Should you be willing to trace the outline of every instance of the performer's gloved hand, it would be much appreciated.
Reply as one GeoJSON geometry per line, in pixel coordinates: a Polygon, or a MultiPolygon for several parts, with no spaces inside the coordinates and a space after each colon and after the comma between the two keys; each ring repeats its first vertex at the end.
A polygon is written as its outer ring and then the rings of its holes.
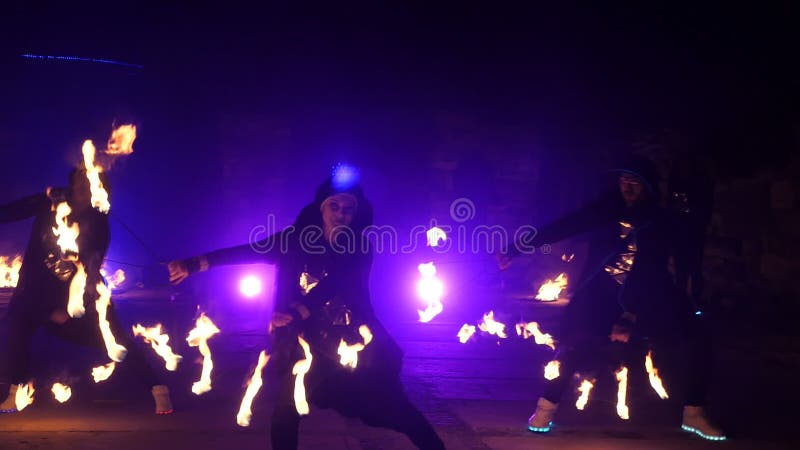
{"type": "Polygon", "coordinates": [[[178,284],[187,278],[191,274],[203,271],[208,270],[208,261],[204,254],[184,260],[176,260],[168,263],[169,279],[170,283],[174,284],[178,284]]]}
{"type": "Polygon", "coordinates": [[[629,342],[631,333],[636,321],[636,316],[629,312],[624,312],[612,327],[611,335],[609,337],[612,342],[620,342],[625,343],[629,342]]]}

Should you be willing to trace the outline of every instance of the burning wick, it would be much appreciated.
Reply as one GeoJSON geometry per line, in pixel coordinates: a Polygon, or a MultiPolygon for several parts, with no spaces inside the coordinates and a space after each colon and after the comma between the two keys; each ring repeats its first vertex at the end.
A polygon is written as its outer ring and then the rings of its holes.
{"type": "Polygon", "coordinates": [[[541,285],[535,298],[535,299],[543,301],[553,301],[558,300],[563,289],[567,287],[568,281],[565,273],[561,273],[553,280],[547,280],[541,285]]]}
{"type": "Polygon", "coordinates": [[[594,386],[592,382],[587,379],[584,379],[578,389],[580,395],[576,402],[575,406],[579,410],[584,410],[584,409],[588,402],[590,393],[594,386]]]}
{"type": "Polygon", "coordinates": [[[523,336],[524,339],[529,339],[532,335],[536,344],[545,345],[555,350],[555,345],[554,340],[550,334],[543,333],[539,330],[538,323],[534,322],[529,323],[517,323],[516,328],[517,334],[523,336]]]}
{"type": "Polygon", "coordinates": [[[145,328],[140,324],[136,324],[133,328],[133,332],[135,336],[142,336],[146,342],[151,344],[156,353],[164,359],[166,369],[170,371],[176,371],[178,363],[182,360],[182,357],[173,353],[168,343],[170,337],[166,334],[162,334],[160,322],[153,327],[145,328]]]}
{"type": "Polygon", "coordinates": [[[110,155],[127,155],[133,152],[132,144],[136,138],[136,126],[131,124],[125,124],[127,125],[122,125],[112,131],[112,134],[107,144],[107,148],[105,152],[110,155]]]}
{"type": "Polygon", "coordinates": [[[474,335],[476,331],[476,327],[468,324],[464,324],[458,332],[457,336],[462,344],[464,344],[474,335]]]}
{"type": "Polygon", "coordinates": [[[219,328],[202,312],[196,321],[196,327],[190,331],[186,340],[190,347],[197,347],[203,357],[202,371],[200,380],[192,384],[192,392],[197,395],[200,395],[211,390],[211,374],[213,367],[213,363],[210,350],[207,343],[208,339],[220,332],[219,328]]]}
{"type": "Polygon", "coordinates": [[[92,368],[92,376],[95,383],[98,383],[107,380],[114,372],[116,363],[112,361],[104,366],[100,366],[92,368]]]}
{"type": "Polygon", "coordinates": [[[652,355],[652,351],[649,351],[646,356],[645,363],[645,367],[648,374],[650,383],[653,389],[654,389],[661,399],[668,399],[668,394],[663,386],[662,381],[658,374],[658,369],[653,366],[652,355]]]}
{"type": "Polygon", "coordinates": [[[441,228],[437,227],[433,227],[426,231],[427,241],[427,245],[431,247],[438,247],[440,241],[446,241],[447,237],[446,233],[441,228]]]}
{"type": "Polygon", "coordinates": [[[15,404],[17,411],[21,411],[29,405],[33,404],[34,400],[34,394],[35,390],[32,382],[29,382],[25,385],[18,385],[18,387],[15,398],[15,404]]]}
{"type": "Polygon", "coordinates": [[[270,357],[265,351],[261,351],[259,355],[257,366],[256,366],[249,382],[237,415],[237,424],[240,426],[245,427],[249,426],[252,415],[251,407],[255,396],[256,396],[263,384],[262,376],[262,372],[270,357]]]}
{"type": "Polygon", "coordinates": [[[296,362],[292,370],[292,374],[296,375],[294,393],[295,406],[298,414],[303,415],[309,414],[309,406],[307,402],[304,381],[305,374],[307,374],[311,367],[312,357],[308,343],[300,336],[298,336],[298,341],[304,352],[305,358],[296,362]]]}
{"type": "Polygon", "coordinates": [[[95,164],[95,156],[96,150],[91,140],[85,140],[82,147],[82,152],[84,160],[84,166],[86,170],[86,176],[90,184],[91,198],[92,207],[103,213],[108,213],[110,206],[108,198],[109,196],[102,183],[99,174],[103,171],[101,166],[95,164]]]}
{"type": "Polygon", "coordinates": [[[11,261],[10,266],[8,262],[10,258],[6,256],[0,256],[0,288],[7,287],[16,287],[18,282],[19,274],[19,270],[22,264],[22,259],[21,255],[16,255],[11,261]]]}
{"type": "Polygon", "coordinates": [[[67,311],[71,318],[80,318],[85,314],[84,299],[85,288],[87,280],[87,276],[83,264],[79,261],[75,261],[76,270],[69,287],[69,295],[67,307],[67,311]]]}
{"type": "Polygon", "coordinates": [[[70,399],[72,393],[70,387],[60,383],[56,383],[52,386],[51,390],[56,400],[61,403],[64,403],[70,399]]]}
{"type": "Polygon", "coordinates": [[[442,282],[436,275],[436,269],[433,262],[418,265],[418,269],[421,278],[417,283],[417,292],[419,297],[428,304],[424,311],[418,311],[420,322],[427,323],[443,311],[443,306],[441,302],[441,298],[444,292],[444,286],[442,282]]]}
{"type": "Polygon", "coordinates": [[[629,420],[629,409],[626,403],[628,372],[627,367],[622,366],[616,373],[616,378],[618,382],[617,403],[616,407],[618,416],[625,420],[629,420]]]}
{"type": "Polygon", "coordinates": [[[560,362],[556,360],[552,360],[545,366],[544,371],[544,376],[546,380],[552,380],[558,378],[560,375],[560,362]]]}
{"type": "Polygon", "coordinates": [[[96,287],[97,291],[100,295],[95,304],[98,315],[99,326],[106,348],[108,357],[115,362],[121,362],[125,357],[127,353],[127,349],[123,346],[117,343],[106,317],[107,313],[107,309],[110,303],[110,290],[102,282],[98,282],[96,287]]]}
{"type": "Polygon", "coordinates": [[[361,325],[359,328],[359,333],[362,337],[363,343],[357,343],[349,346],[344,339],[341,339],[337,352],[340,357],[340,363],[342,366],[349,367],[353,369],[357,368],[358,358],[358,353],[366,347],[370,343],[373,338],[371,331],[366,325],[361,325]]]}
{"type": "Polygon", "coordinates": [[[477,327],[482,331],[487,332],[491,335],[496,335],[501,338],[507,338],[505,331],[505,324],[495,321],[493,311],[489,311],[488,313],[484,314],[482,322],[477,327]]]}

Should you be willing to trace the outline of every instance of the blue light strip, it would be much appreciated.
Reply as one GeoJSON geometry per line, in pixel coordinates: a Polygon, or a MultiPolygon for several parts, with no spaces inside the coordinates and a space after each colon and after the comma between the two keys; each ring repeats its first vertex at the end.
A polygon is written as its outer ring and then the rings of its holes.
{"type": "Polygon", "coordinates": [[[143,65],[128,63],[117,61],[102,59],[67,56],[38,55],[28,54],[21,54],[21,58],[60,61],[71,61],[88,62],[106,64],[135,68],[141,70],[145,67],[143,65]]]}

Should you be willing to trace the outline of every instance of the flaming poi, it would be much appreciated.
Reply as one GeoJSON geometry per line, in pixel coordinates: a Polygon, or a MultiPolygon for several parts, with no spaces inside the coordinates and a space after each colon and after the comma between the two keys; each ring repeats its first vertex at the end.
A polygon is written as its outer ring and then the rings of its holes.
{"type": "Polygon", "coordinates": [[[0,288],[15,287],[17,286],[19,275],[19,270],[22,264],[22,259],[21,255],[16,255],[13,259],[7,256],[0,256],[0,288]]]}
{"type": "Polygon", "coordinates": [[[237,414],[237,424],[240,426],[245,427],[249,426],[252,415],[251,409],[253,400],[259,391],[263,384],[262,376],[262,372],[270,357],[265,351],[261,351],[259,355],[258,362],[248,384],[237,414]]]}
{"type": "Polygon", "coordinates": [[[68,258],[71,260],[77,260],[77,256],[79,251],[77,243],[77,239],[80,233],[80,229],[77,222],[70,224],[67,217],[71,214],[72,210],[67,202],[60,202],[54,207],[55,215],[55,227],[52,228],[53,233],[57,238],[57,243],[64,258],[68,258]]]}
{"type": "Polygon", "coordinates": [[[133,328],[133,332],[135,336],[142,336],[146,342],[151,344],[152,347],[156,352],[165,362],[166,369],[170,371],[176,371],[178,363],[183,359],[180,355],[174,354],[171,348],[168,344],[169,340],[169,336],[162,332],[162,327],[160,323],[153,327],[145,328],[140,324],[136,324],[133,328]]]}
{"type": "Polygon", "coordinates": [[[628,375],[628,368],[623,366],[616,373],[616,378],[618,382],[617,402],[616,409],[619,417],[625,420],[629,420],[629,409],[626,403],[628,375]]]}
{"type": "Polygon", "coordinates": [[[108,193],[100,179],[100,174],[103,170],[101,166],[95,163],[95,156],[96,150],[91,140],[87,140],[83,142],[82,151],[87,178],[90,184],[91,198],[92,207],[103,213],[108,213],[110,206],[108,193]]]}
{"type": "Polygon", "coordinates": [[[427,245],[431,247],[438,247],[440,241],[446,241],[447,237],[446,233],[441,228],[437,227],[433,227],[426,231],[427,245]]]}
{"type": "Polygon", "coordinates": [[[92,370],[92,376],[95,383],[98,383],[106,380],[114,373],[116,363],[113,361],[103,366],[94,367],[92,370]]]}
{"type": "Polygon", "coordinates": [[[358,343],[350,345],[343,339],[340,339],[340,343],[336,353],[340,356],[340,363],[342,366],[349,367],[353,369],[357,368],[358,358],[358,353],[366,347],[370,343],[373,338],[371,331],[366,325],[361,325],[359,328],[359,333],[362,337],[364,343],[358,343]]]}
{"type": "Polygon", "coordinates": [[[544,371],[544,378],[547,380],[552,380],[558,378],[560,375],[560,362],[557,360],[552,360],[545,366],[544,371]]]}
{"type": "Polygon", "coordinates": [[[491,335],[496,335],[501,338],[507,338],[505,331],[505,324],[495,321],[493,311],[489,311],[488,313],[484,314],[482,323],[478,324],[478,328],[482,331],[489,333],[491,335]]]}
{"type": "Polygon", "coordinates": [[[578,389],[580,393],[575,405],[578,410],[584,410],[584,409],[588,402],[590,393],[594,386],[593,382],[587,379],[584,379],[578,389]]]}
{"type": "Polygon", "coordinates": [[[661,379],[658,374],[658,369],[654,367],[652,359],[652,351],[649,351],[645,359],[645,367],[649,377],[650,384],[655,391],[661,399],[668,399],[668,394],[664,387],[661,379]]]}
{"type": "Polygon", "coordinates": [[[127,349],[123,346],[118,344],[113,334],[107,319],[107,310],[111,302],[110,295],[110,290],[101,282],[97,282],[96,289],[99,295],[95,303],[95,306],[98,314],[99,328],[104,341],[108,357],[115,362],[121,362],[125,357],[127,353],[127,349]]]}
{"type": "Polygon", "coordinates": [[[441,300],[444,293],[444,286],[442,282],[436,275],[436,268],[433,262],[418,265],[418,270],[420,274],[420,279],[417,283],[417,291],[418,295],[427,305],[425,310],[418,310],[420,322],[427,323],[443,311],[443,307],[441,300]]]}
{"type": "Polygon", "coordinates": [[[221,331],[203,312],[196,321],[196,327],[190,331],[186,340],[190,347],[198,347],[199,351],[203,357],[202,370],[200,380],[192,384],[192,392],[198,395],[202,394],[211,390],[211,374],[213,367],[213,363],[210,349],[206,341],[221,331]]]}
{"type": "Polygon", "coordinates": [[[559,299],[561,293],[566,287],[568,283],[567,277],[565,273],[561,273],[554,279],[548,279],[540,286],[535,299],[542,301],[554,301],[559,299]]]}
{"type": "Polygon", "coordinates": [[[468,324],[464,324],[458,332],[457,336],[462,344],[464,344],[474,335],[476,331],[476,327],[472,325],[468,324]]]}
{"type": "Polygon", "coordinates": [[[15,404],[17,411],[21,411],[29,405],[33,404],[34,400],[34,394],[35,390],[32,382],[28,382],[27,384],[18,385],[15,398],[15,404]]]}
{"type": "Polygon", "coordinates": [[[55,399],[60,403],[64,403],[70,399],[72,393],[70,387],[58,382],[54,383],[51,389],[55,399]]]}
{"type": "Polygon", "coordinates": [[[107,145],[106,154],[113,155],[127,155],[133,152],[132,144],[136,138],[136,126],[131,124],[125,124],[127,125],[122,125],[113,130],[107,145]]]}
{"type": "Polygon", "coordinates": [[[544,333],[539,330],[538,323],[534,322],[525,323],[517,323],[516,328],[517,334],[523,336],[524,339],[529,339],[532,335],[536,344],[545,345],[555,350],[555,342],[553,338],[550,334],[544,333]]]}
{"type": "Polygon", "coordinates": [[[84,298],[85,288],[87,280],[87,276],[83,264],[79,261],[74,261],[76,270],[69,287],[69,294],[67,307],[67,311],[70,317],[77,318],[82,317],[85,313],[84,298]]]}
{"type": "Polygon", "coordinates": [[[303,415],[309,414],[309,406],[306,398],[306,394],[304,382],[304,378],[310,369],[313,360],[309,345],[301,336],[298,336],[298,341],[304,351],[305,359],[300,360],[295,363],[292,370],[292,374],[296,376],[295,380],[294,397],[295,406],[298,414],[303,415]]]}

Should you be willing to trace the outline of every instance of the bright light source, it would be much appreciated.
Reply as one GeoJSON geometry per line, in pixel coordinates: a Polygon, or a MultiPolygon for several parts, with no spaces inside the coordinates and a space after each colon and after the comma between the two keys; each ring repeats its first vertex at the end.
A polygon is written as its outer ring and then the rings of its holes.
{"type": "Polygon", "coordinates": [[[253,275],[248,275],[240,280],[239,287],[241,294],[248,298],[252,298],[256,296],[261,293],[262,289],[262,284],[261,280],[257,277],[253,275]]]}

